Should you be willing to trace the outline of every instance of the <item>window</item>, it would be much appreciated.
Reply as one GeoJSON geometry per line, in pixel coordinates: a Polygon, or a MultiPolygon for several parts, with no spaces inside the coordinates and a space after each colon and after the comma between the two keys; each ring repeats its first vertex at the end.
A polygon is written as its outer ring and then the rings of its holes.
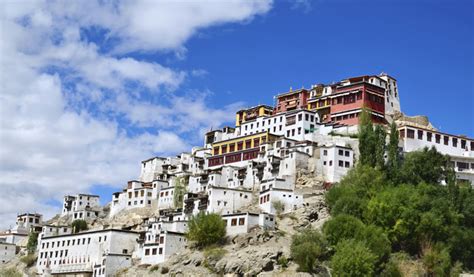
{"type": "Polygon", "coordinates": [[[156,255],[157,253],[157,248],[153,248],[152,251],[152,255],[156,255]]]}
{"type": "Polygon", "coordinates": [[[409,138],[413,138],[415,137],[415,133],[414,130],[410,129],[407,129],[407,137],[409,138]]]}
{"type": "Polygon", "coordinates": [[[444,144],[447,145],[449,144],[449,137],[448,136],[444,136],[444,144]]]}
{"type": "Polygon", "coordinates": [[[349,151],[345,151],[345,156],[348,157],[350,156],[350,152],[349,151]]]}
{"type": "MultiPolygon", "coordinates": [[[[466,140],[461,139],[461,147],[462,149],[466,149],[466,140]]],[[[471,151],[472,149],[472,142],[471,144],[471,151]]]]}
{"type": "Polygon", "coordinates": [[[457,138],[453,138],[452,141],[453,147],[457,147],[457,138]]]}
{"type": "Polygon", "coordinates": [[[237,145],[237,150],[239,151],[243,149],[243,142],[238,142],[237,145]]]}
{"type": "Polygon", "coordinates": [[[338,152],[339,155],[342,156],[344,155],[343,150],[340,149],[338,152]]]}
{"type": "Polygon", "coordinates": [[[343,167],[344,165],[342,160],[338,160],[340,161],[338,163],[339,167],[343,167]]]}
{"type": "Polygon", "coordinates": [[[332,166],[332,161],[333,160],[329,161],[329,166],[332,166]]]}
{"type": "Polygon", "coordinates": [[[418,136],[418,139],[421,140],[423,139],[423,131],[422,130],[418,130],[417,132],[418,136]]]}
{"type": "Polygon", "coordinates": [[[247,149],[251,148],[251,140],[246,140],[245,143],[246,150],[247,149]]]}
{"type": "Polygon", "coordinates": [[[160,247],[159,249],[159,253],[160,255],[163,254],[163,248],[160,247]]]}
{"type": "Polygon", "coordinates": [[[350,164],[347,160],[345,163],[345,167],[348,168],[350,167],[350,164]]]}
{"type": "Polygon", "coordinates": [[[438,133],[437,135],[436,133],[435,138],[436,143],[440,143],[441,137],[438,133]]]}
{"type": "Polygon", "coordinates": [[[327,150],[324,150],[323,153],[324,156],[327,156],[327,150]]]}
{"type": "Polygon", "coordinates": [[[432,133],[431,132],[427,132],[427,141],[431,142],[432,140],[432,133]]]}
{"type": "Polygon", "coordinates": [[[145,254],[146,256],[150,255],[150,249],[145,249],[145,254]]]}
{"type": "Polygon", "coordinates": [[[232,219],[231,220],[231,226],[236,226],[237,224],[237,220],[238,219],[234,218],[232,219]]]}
{"type": "Polygon", "coordinates": [[[301,121],[302,119],[302,114],[299,114],[298,117],[298,121],[301,121]]]}
{"type": "Polygon", "coordinates": [[[239,218],[239,225],[244,225],[245,223],[245,218],[239,218]]]}

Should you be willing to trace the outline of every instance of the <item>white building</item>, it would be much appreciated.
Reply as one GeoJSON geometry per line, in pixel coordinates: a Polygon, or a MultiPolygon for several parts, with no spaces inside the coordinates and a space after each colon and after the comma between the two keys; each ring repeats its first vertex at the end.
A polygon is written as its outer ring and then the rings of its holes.
{"type": "Polygon", "coordinates": [[[300,141],[301,140],[310,139],[310,133],[314,132],[317,128],[317,124],[319,121],[319,117],[316,112],[307,110],[294,110],[283,113],[279,113],[274,115],[266,115],[260,116],[253,120],[243,122],[239,128],[240,134],[242,136],[250,135],[262,132],[268,132],[275,135],[281,135],[287,138],[300,141]]]}
{"type": "Polygon", "coordinates": [[[135,251],[138,237],[138,233],[130,231],[114,229],[102,230],[92,231],[74,234],[67,234],[55,236],[42,236],[41,242],[38,245],[38,252],[37,269],[39,274],[65,275],[68,276],[79,274],[84,274],[88,276],[113,276],[119,270],[131,266],[131,260],[132,252],[135,251]]]}
{"type": "Polygon", "coordinates": [[[135,208],[157,207],[158,203],[158,194],[161,188],[168,185],[168,181],[164,180],[155,180],[152,182],[146,183],[139,181],[129,181],[126,188],[121,192],[117,192],[113,194],[110,213],[110,218],[123,210],[127,210],[135,208]]]}
{"type": "Polygon", "coordinates": [[[31,231],[40,232],[43,224],[42,215],[37,213],[25,213],[17,215],[16,223],[14,227],[4,232],[0,233],[0,239],[8,243],[19,245],[26,245],[25,241],[28,239],[28,236],[31,231]]]}
{"type": "Polygon", "coordinates": [[[142,249],[141,264],[157,264],[161,263],[165,261],[172,255],[184,249],[186,245],[186,238],[184,233],[175,232],[171,231],[160,231],[156,232],[147,232],[148,236],[150,233],[150,239],[147,238],[142,249]]]}
{"type": "Polygon", "coordinates": [[[302,195],[297,194],[291,189],[285,189],[275,188],[267,188],[266,190],[260,191],[259,202],[259,206],[263,212],[270,214],[276,214],[277,212],[274,206],[274,203],[279,202],[283,203],[283,208],[282,213],[287,213],[292,211],[302,206],[303,204],[303,199],[302,195]]]}
{"type": "Polygon", "coordinates": [[[236,213],[224,215],[222,217],[226,225],[226,234],[231,236],[244,233],[248,233],[251,229],[258,226],[263,229],[274,229],[275,225],[275,220],[274,215],[262,213],[263,214],[250,213],[236,213]]]}
{"type": "Polygon", "coordinates": [[[64,197],[63,205],[62,216],[71,216],[74,220],[78,219],[87,220],[94,219],[98,217],[100,209],[100,198],[98,195],[82,194],[72,195],[68,195],[64,197]]]}
{"type": "Polygon", "coordinates": [[[430,148],[434,146],[439,153],[450,156],[458,180],[464,180],[470,182],[474,187],[474,139],[465,137],[452,135],[435,131],[412,126],[405,125],[398,128],[400,139],[400,146],[404,152],[409,152],[421,150],[426,147],[430,148]]]}
{"type": "Polygon", "coordinates": [[[322,175],[325,181],[332,183],[340,181],[348,172],[354,165],[354,153],[352,149],[348,147],[333,144],[331,145],[324,145],[319,148],[319,161],[317,165],[317,172],[322,175]]]}
{"type": "Polygon", "coordinates": [[[242,189],[219,187],[209,187],[207,191],[209,198],[207,209],[206,209],[208,213],[217,213],[222,215],[232,213],[239,211],[242,207],[250,205],[252,202],[252,191],[242,189]]]}
{"type": "Polygon", "coordinates": [[[2,240],[0,240],[0,264],[3,264],[8,262],[14,258],[16,254],[17,250],[16,252],[17,247],[16,245],[12,243],[8,243],[2,240]]]}

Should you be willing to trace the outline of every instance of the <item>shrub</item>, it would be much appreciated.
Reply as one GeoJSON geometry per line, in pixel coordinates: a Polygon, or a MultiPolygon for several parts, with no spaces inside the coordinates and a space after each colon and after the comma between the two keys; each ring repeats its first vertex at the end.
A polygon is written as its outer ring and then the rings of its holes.
{"type": "Polygon", "coordinates": [[[352,240],[344,240],[337,245],[335,254],[331,260],[332,272],[334,276],[346,276],[351,277],[366,276],[370,276],[374,275],[375,265],[377,258],[367,246],[363,242],[352,240]]]}
{"type": "Polygon", "coordinates": [[[38,233],[34,232],[31,232],[28,238],[27,247],[27,252],[31,254],[35,252],[37,248],[38,237],[38,233]]]}
{"type": "Polygon", "coordinates": [[[283,202],[278,200],[274,201],[272,201],[272,205],[276,212],[277,216],[280,216],[284,211],[285,206],[283,202]]]}
{"type": "Polygon", "coordinates": [[[330,245],[334,247],[341,241],[345,239],[349,239],[360,236],[364,230],[365,226],[360,220],[352,216],[348,215],[338,215],[325,223],[323,227],[323,232],[328,241],[330,245]]]}
{"type": "Polygon", "coordinates": [[[169,272],[169,268],[167,267],[162,267],[161,270],[161,274],[167,274],[169,272]]]}
{"type": "Polygon", "coordinates": [[[3,268],[5,269],[0,269],[0,277],[22,277],[23,275],[22,273],[15,268],[3,268]]]}
{"type": "Polygon", "coordinates": [[[20,260],[22,262],[27,266],[25,267],[30,267],[34,265],[36,262],[37,257],[33,254],[28,254],[28,255],[21,257],[20,260]]]}
{"type": "Polygon", "coordinates": [[[429,246],[424,250],[424,254],[422,258],[423,264],[425,269],[429,276],[446,276],[449,274],[451,265],[451,259],[448,250],[440,245],[437,245],[433,247],[429,246]]]}
{"type": "Polygon", "coordinates": [[[370,225],[365,227],[363,231],[355,238],[358,240],[364,242],[366,246],[370,249],[377,258],[379,264],[386,261],[391,251],[391,244],[387,236],[380,227],[374,225],[370,225]]]}
{"type": "Polygon", "coordinates": [[[88,228],[87,222],[85,220],[79,219],[78,220],[74,220],[71,225],[74,233],[79,233],[80,231],[87,230],[88,228]]]}
{"type": "Polygon", "coordinates": [[[299,271],[309,272],[313,272],[317,269],[319,261],[324,258],[327,252],[327,244],[321,233],[318,231],[310,228],[306,228],[300,233],[294,235],[292,239],[291,249],[291,255],[293,259],[299,266],[299,271]]]}
{"type": "Polygon", "coordinates": [[[150,267],[149,271],[152,272],[157,271],[159,269],[159,265],[154,265],[150,267]]]}
{"type": "Polygon", "coordinates": [[[288,262],[289,262],[287,258],[284,256],[280,256],[277,261],[277,264],[281,266],[283,268],[287,268],[288,266],[288,262]]]}
{"type": "Polygon", "coordinates": [[[210,245],[221,241],[225,236],[226,232],[226,228],[225,224],[220,215],[213,213],[209,214],[200,213],[194,216],[189,220],[187,238],[192,241],[196,242],[197,246],[201,247],[210,245]]]}

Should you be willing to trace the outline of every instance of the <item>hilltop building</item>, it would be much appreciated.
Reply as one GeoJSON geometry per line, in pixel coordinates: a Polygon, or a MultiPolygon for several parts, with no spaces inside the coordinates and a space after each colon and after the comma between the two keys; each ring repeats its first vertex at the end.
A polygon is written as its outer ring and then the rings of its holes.
{"type": "MultiPolygon", "coordinates": [[[[357,136],[360,114],[363,108],[367,109],[373,122],[385,126],[394,120],[399,126],[401,151],[410,152],[433,146],[439,151],[451,157],[458,179],[467,181],[474,185],[474,139],[451,135],[417,125],[400,124],[400,104],[397,80],[384,73],[377,75],[367,75],[348,78],[331,84],[317,84],[308,89],[303,88],[282,93],[274,98],[275,106],[260,105],[236,111],[235,125],[209,131],[204,136],[203,145],[172,157],[153,157],[141,162],[139,177],[127,182],[122,190],[114,193],[110,205],[109,220],[115,220],[119,213],[133,209],[157,212],[124,230],[114,229],[94,230],[73,234],[70,226],[57,224],[42,224],[40,217],[28,214],[22,215],[17,221],[17,236],[25,237],[30,229],[41,231],[38,248],[39,254],[37,269],[40,274],[66,275],[83,274],[89,276],[111,276],[118,270],[131,264],[133,258],[141,264],[156,264],[164,262],[172,255],[178,255],[187,245],[186,234],[189,219],[199,213],[219,213],[226,225],[227,234],[232,236],[248,232],[255,228],[274,229],[278,214],[284,214],[305,206],[305,196],[312,188],[301,185],[299,178],[309,176],[326,186],[338,182],[356,165],[359,153],[357,136]]],[[[64,197],[62,214],[75,218],[96,219],[100,208],[98,196],[83,194],[64,197]]],[[[18,237],[12,237],[8,242],[15,243],[18,237]]]]}

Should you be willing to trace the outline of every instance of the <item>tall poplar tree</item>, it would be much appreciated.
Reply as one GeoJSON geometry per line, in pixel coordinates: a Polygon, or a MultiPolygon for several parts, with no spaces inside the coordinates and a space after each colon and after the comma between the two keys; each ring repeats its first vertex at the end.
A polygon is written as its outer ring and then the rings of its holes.
{"type": "Polygon", "coordinates": [[[400,168],[401,160],[400,154],[398,148],[399,150],[399,134],[396,123],[393,121],[391,124],[390,128],[389,143],[387,147],[388,153],[387,165],[388,173],[389,176],[392,180],[396,178],[397,175],[400,168]]]}
{"type": "Polygon", "coordinates": [[[375,159],[375,166],[381,169],[385,167],[385,161],[386,139],[386,135],[387,135],[385,130],[380,124],[376,126],[374,133],[374,137],[375,159]]]}
{"type": "Polygon", "coordinates": [[[375,165],[375,141],[374,137],[375,135],[371,118],[371,116],[365,107],[363,108],[360,116],[359,125],[359,150],[360,156],[359,160],[360,164],[364,165],[368,165],[374,167],[375,165]]]}

